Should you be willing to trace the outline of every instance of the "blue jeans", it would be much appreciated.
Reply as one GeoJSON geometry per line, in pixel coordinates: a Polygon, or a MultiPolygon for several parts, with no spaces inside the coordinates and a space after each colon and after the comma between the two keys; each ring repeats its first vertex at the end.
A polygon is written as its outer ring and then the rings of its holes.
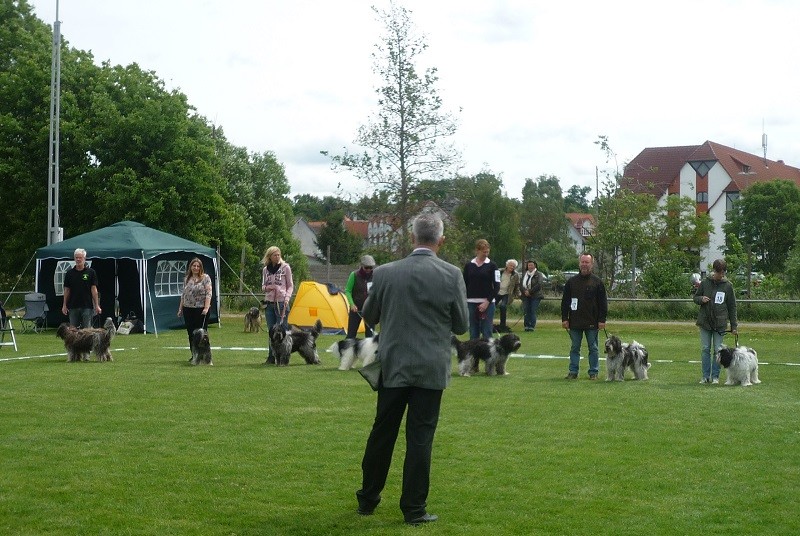
{"type": "Polygon", "coordinates": [[[537,311],[542,298],[535,298],[523,297],[522,302],[524,318],[524,327],[526,328],[535,329],[537,321],[537,311]]]}
{"type": "Polygon", "coordinates": [[[288,330],[288,315],[290,311],[290,308],[286,302],[267,302],[265,305],[265,315],[267,323],[267,328],[268,345],[269,349],[268,354],[268,362],[274,363],[274,358],[272,348],[269,342],[269,333],[272,327],[280,321],[281,317],[283,317],[283,326],[288,330]]]}
{"type": "Polygon", "coordinates": [[[577,374],[579,370],[580,352],[581,344],[584,334],[585,335],[588,347],[589,375],[597,375],[599,371],[598,329],[570,329],[569,333],[571,341],[569,372],[577,374]]]}
{"type": "Polygon", "coordinates": [[[94,315],[94,311],[93,308],[73,308],[68,311],[70,325],[74,327],[89,328],[93,327],[92,324],[92,319],[94,315]]]}
{"type": "Polygon", "coordinates": [[[718,379],[720,375],[720,365],[716,361],[716,355],[723,343],[724,332],[720,333],[715,331],[711,331],[700,328],[701,354],[701,359],[702,375],[703,379],[718,379]],[[714,354],[712,355],[711,351],[712,343],[714,348],[714,354]]]}
{"type": "Polygon", "coordinates": [[[470,339],[476,339],[482,337],[488,340],[492,338],[493,326],[493,318],[496,306],[494,302],[491,302],[486,310],[486,318],[482,319],[478,318],[478,303],[474,303],[468,302],[469,324],[470,339]]]}

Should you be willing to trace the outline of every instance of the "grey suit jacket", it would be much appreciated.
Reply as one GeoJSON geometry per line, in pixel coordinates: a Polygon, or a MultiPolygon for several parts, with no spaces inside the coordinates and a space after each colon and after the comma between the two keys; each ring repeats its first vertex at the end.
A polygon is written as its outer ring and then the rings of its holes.
{"type": "Polygon", "coordinates": [[[390,388],[412,386],[440,390],[449,385],[451,374],[451,333],[462,334],[469,328],[465,286],[461,272],[458,268],[440,259],[430,249],[418,249],[405,258],[376,268],[373,275],[373,283],[363,309],[364,320],[371,325],[380,324],[380,339],[378,353],[382,363],[383,385],[390,388]]]}

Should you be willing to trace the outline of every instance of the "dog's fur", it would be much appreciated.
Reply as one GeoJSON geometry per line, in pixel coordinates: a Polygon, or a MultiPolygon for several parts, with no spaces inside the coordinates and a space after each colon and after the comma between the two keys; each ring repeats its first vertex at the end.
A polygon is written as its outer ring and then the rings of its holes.
{"type": "Polygon", "coordinates": [[[612,335],[605,342],[607,377],[606,381],[624,381],[625,370],[630,369],[636,380],[648,380],[648,370],[651,365],[648,361],[648,353],[645,347],[635,340],[630,343],[623,343],[618,336],[612,335]]]}
{"type": "Polygon", "coordinates": [[[203,328],[196,328],[192,334],[192,356],[191,365],[205,364],[213,366],[212,353],[208,330],[203,328]]]}
{"type": "Polygon", "coordinates": [[[362,359],[362,366],[365,366],[375,361],[377,354],[379,338],[379,333],[371,337],[361,339],[357,338],[353,339],[345,339],[334,343],[326,351],[332,353],[340,360],[339,370],[347,370],[352,369],[358,359],[362,359]]]}
{"type": "Polygon", "coordinates": [[[717,362],[726,370],[727,379],[724,385],[731,385],[740,384],[743,386],[748,386],[761,383],[758,377],[758,364],[757,353],[754,349],[744,346],[739,346],[732,348],[723,345],[717,353],[716,358],[717,362]]]}
{"type": "Polygon", "coordinates": [[[275,364],[279,366],[287,366],[289,361],[290,354],[297,351],[305,360],[306,364],[321,364],[317,350],[316,341],[322,330],[322,322],[318,319],[310,331],[306,331],[291,325],[289,330],[285,329],[282,322],[277,323],[270,329],[270,343],[276,363],[275,364]]]}
{"type": "Polygon", "coordinates": [[[245,315],[244,320],[244,332],[248,332],[255,333],[260,332],[262,328],[261,313],[259,307],[251,307],[245,315]]]}
{"type": "Polygon", "coordinates": [[[521,344],[519,336],[513,333],[508,333],[500,337],[487,340],[482,338],[465,341],[460,341],[453,335],[451,339],[451,345],[456,354],[460,376],[468,376],[479,371],[479,362],[484,360],[486,374],[490,376],[497,375],[508,375],[506,364],[510,354],[520,348],[521,344]]]}
{"type": "Polygon", "coordinates": [[[116,331],[113,321],[110,317],[105,320],[104,328],[90,328],[78,329],[64,322],[57,328],[56,335],[64,341],[64,345],[68,355],[68,362],[89,361],[90,352],[94,352],[95,356],[99,362],[114,361],[110,351],[110,345],[116,331]]]}

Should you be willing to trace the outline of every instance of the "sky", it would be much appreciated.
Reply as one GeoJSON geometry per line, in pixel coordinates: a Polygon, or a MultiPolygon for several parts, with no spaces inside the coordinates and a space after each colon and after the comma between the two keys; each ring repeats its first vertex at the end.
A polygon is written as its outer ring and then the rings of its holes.
{"type": "MultiPolygon", "coordinates": [[[[436,67],[444,110],[456,115],[459,127],[453,141],[462,153],[461,175],[490,171],[502,179],[508,197],[520,198],[525,179],[556,175],[565,193],[571,186],[590,187],[592,199],[598,182],[648,147],[698,145],[708,140],[763,156],[762,133],[767,133],[767,157],[800,168],[800,44],[797,39],[800,3],[795,0],[673,0],[664,3],[641,0],[400,0],[429,47],[419,58],[418,69],[436,67]],[[606,135],[615,157],[609,160],[594,142],[606,135]]],[[[378,110],[375,89],[383,82],[373,71],[373,54],[384,29],[370,6],[387,9],[389,0],[57,0],[62,34],[72,47],[92,52],[96,62],[126,65],[134,62],[162,79],[168,89],[180,89],[199,113],[223,129],[229,142],[259,153],[270,150],[285,167],[292,195],[363,195],[369,186],[348,172],[334,172],[322,150],[341,155],[344,147],[360,153],[353,141],[358,130],[378,110]]],[[[56,19],[56,0],[29,0],[38,18],[51,25],[56,19]]]]}

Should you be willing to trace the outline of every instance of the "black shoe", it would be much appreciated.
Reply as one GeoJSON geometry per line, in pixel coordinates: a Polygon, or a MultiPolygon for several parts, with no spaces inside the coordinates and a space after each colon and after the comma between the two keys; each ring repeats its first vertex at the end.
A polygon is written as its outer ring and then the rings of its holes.
{"type": "Polygon", "coordinates": [[[569,380],[573,380],[577,379],[578,375],[575,373],[568,373],[568,375],[564,378],[569,380]]]}
{"type": "Polygon", "coordinates": [[[364,516],[369,516],[374,514],[374,508],[370,509],[365,508],[361,507],[358,507],[357,512],[359,515],[364,516]]]}
{"type": "Polygon", "coordinates": [[[590,374],[589,377],[590,380],[596,380],[598,379],[598,375],[596,374],[590,374]]]}
{"type": "Polygon", "coordinates": [[[438,520],[438,516],[433,514],[427,513],[417,518],[406,520],[405,522],[406,524],[415,526],[418,525],[434,522],[438,520]]]}

